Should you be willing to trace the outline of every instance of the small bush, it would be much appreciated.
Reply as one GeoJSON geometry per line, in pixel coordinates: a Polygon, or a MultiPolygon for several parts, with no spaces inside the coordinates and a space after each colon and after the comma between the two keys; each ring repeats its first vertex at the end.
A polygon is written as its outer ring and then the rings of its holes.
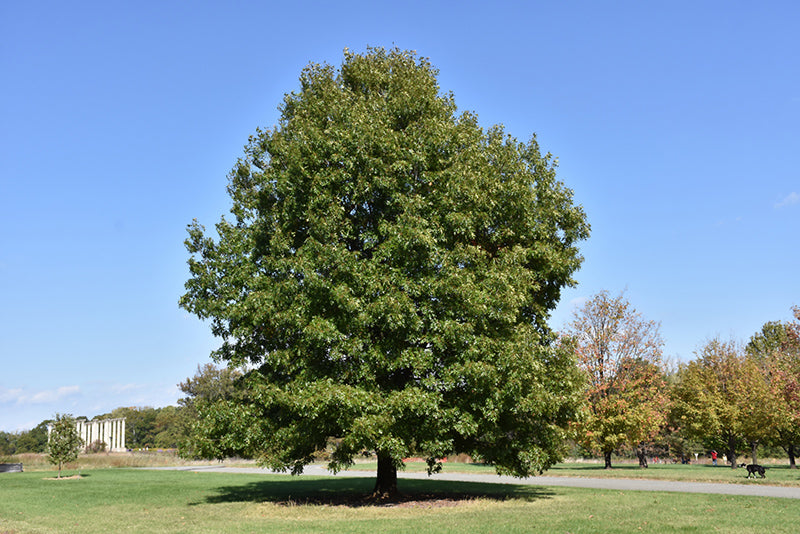
{"type": "Polygon", "coordinates": [[[106,451],[106,443],[101,440],[97,440],[87,446],[85,452],[90,453],[101,453],[106,451]]]}

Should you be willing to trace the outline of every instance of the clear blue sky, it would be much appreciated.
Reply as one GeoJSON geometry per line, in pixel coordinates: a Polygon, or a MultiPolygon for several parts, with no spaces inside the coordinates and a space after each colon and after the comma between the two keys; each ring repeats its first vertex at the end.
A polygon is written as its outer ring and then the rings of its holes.
{"type": "Polygon", "coordinates": [[[181,397],[175,385],[193,374],[215,345],[206,325],[177,307],[186,277],[185,225],[195,218],[210,227],[229,209],[225,178],[254,128],[274,126],[283,94],[297,89],[300,70],[311,61],[340,65],[344,47],[361,52],[369,45],[417,50],[439,68],[441,88],[454,93],[459,108],[476,112],[484,126],[500,123],[522,141],[535,132],[543,148],[560,158],[559,175],[585,209],[594,232],[582,248],[586,262],[551,320],[556,329],[568,320],[576,303],[600,290],[621,291],[646,318],[661,322],[666,354],[685,362],[709,336],[747,340],[765,321],[791,319],[791,305],[800,305],[800,47],[800,4],[793,2],[436,2],[42,2],[2,2],[0,18],[0,430],[29,429],[58,411],[91,417],[121,406],[166,406],[181,397]]]}

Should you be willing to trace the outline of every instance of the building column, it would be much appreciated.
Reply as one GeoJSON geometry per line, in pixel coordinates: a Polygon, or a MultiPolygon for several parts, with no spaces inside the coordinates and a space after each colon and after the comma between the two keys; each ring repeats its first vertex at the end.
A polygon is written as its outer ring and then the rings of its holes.
{"type": "Polygon", "coordinates": [[[76,423],[78,435],[83,441],[84,445],[84,451],[88,444],[85,439],[84,436],[85,428],[84,421],[79,419],[76,423]]]}
{"type": "Polygon", "coordinates": [[[123,451],[127,450],[126,441],[126,420],[123,418],[121,421],[121,448],[123,451]]]}

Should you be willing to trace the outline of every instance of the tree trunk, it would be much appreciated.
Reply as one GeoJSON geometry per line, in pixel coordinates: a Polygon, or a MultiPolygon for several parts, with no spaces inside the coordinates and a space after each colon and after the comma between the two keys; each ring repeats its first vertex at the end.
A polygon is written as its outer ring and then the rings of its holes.
{"type": "Polygon", "coordinates": [[[639,461],[639,467],[642,468],[648,468],[648,465],[646,455],[644,448],[637,448],[637,449],[636,453],[639,461]]]}
{"type": "Polygon", "coordinates": [[[787,453],[789,458],[789,465],[790,469],[797,469],[796,460],[795,450],[794,445],[790,444],[787,449],[787,453]]]}
{"type": "Polygon", "coordinates": [[[752,464],[756,465],[758,464],[757,457],[757,450],[758,442],[754,441],[749,444],[751,444],[752,464]]]}
{"type": "Polygon", "coordinates": [[[737,467],[736,462],[736,440],[735,436],[728,437],[728,460],[731,464],[731,468],[735,469],[737,467]]]}
{"type": "Polygon", "coordinates": [[[611,456],[612,452],[610,451],[604,451],[604,460],[605,464],[604,468],[606,469],[610,469],[612,468],[611,461],[611,456]]]}
{"type": "Polygon", "coordinates": [[[380,499],[390,498],[397,495],[397,467],[393,460],[388,454],[378,451],[378,459],[377,476],[373,496],[380,499]]]}

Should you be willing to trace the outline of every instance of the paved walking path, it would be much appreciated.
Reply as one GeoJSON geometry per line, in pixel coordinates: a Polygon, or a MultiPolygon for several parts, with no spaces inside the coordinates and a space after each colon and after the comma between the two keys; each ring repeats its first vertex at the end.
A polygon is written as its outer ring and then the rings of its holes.
{"type": "MultiPolygon", "coordinates": [[[[653,491],[758,496],[800,499],[800,487],[792,487],[770,486],[757,483],[749,484],[733,484],[636,479],[564,477],[539,476],[522,479],[491,474],[440,473],[429,477],[434,480],[513,484],[519,485],[576,487],[597,489],[635,491],[653,491]]],[[[229,467],[214,465],[156,468],[150,468],[204,472],[251,473],[274,474],[272,470],[254,467],[229,467]]],[[[374,477],[375,473],[371,471],[346,470],[333,475],[324,466],[310,465],[304,469],[304,475],[319,476],[354,477],[374,477]]],[[[423,472],[409,472],[399,471],[397,477],[409,479],[427,479],[428,475],[423,472]]]]}

